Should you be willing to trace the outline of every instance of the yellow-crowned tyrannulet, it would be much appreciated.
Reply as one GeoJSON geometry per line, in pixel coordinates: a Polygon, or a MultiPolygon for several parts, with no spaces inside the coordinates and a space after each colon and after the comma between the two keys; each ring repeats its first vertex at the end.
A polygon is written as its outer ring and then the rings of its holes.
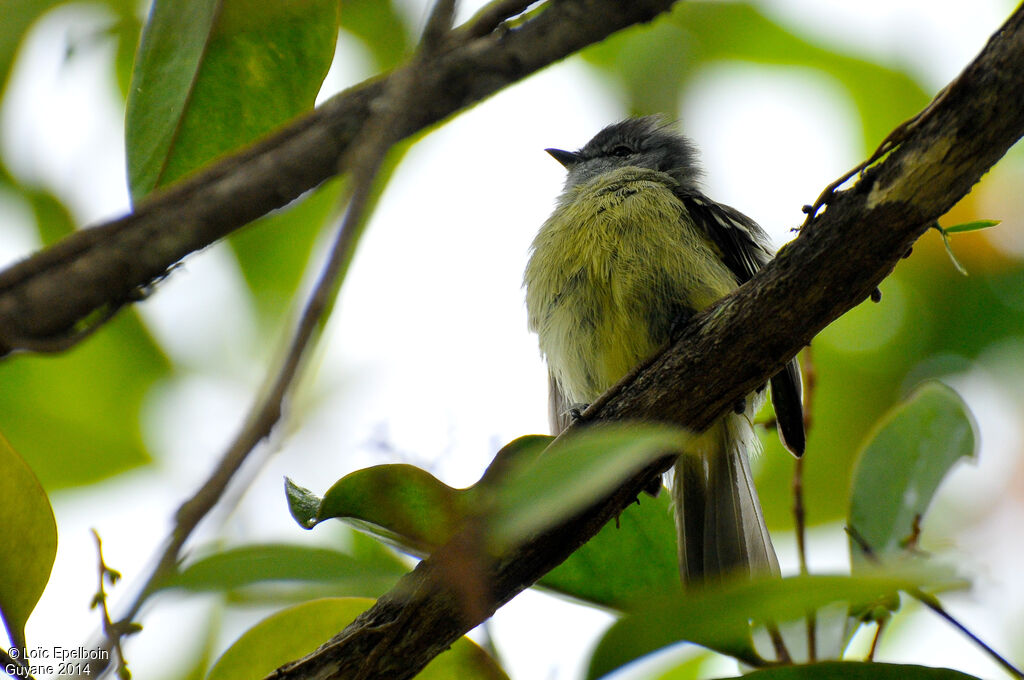
{"type": "MultiPolygon", "coordinates": [[[[694,146],[656,117],[632,118],[605,128],[578,151],[546,150],[569,171],[555,210],[536,235],[524,277],[530,329],[536,332],[549,369],[551,423],[556,434],[567,426],[570,409],[590,403],[663,345],[686,320],[742,284],[773,257],[766,233],[750,218],[705,196],[698,185],[699,173],[694,146]]],[[[747,396],[741,412],[728,412],[689,445],[675,464],[673,495],[679,538],[680,571],[685,584],[698,584],[727,575],[778,573],[778,564],[751,475],[748,456],[758,443],[750,422],[763,399],[763,390],[747,396]]],[[[804,437],[799,366],[794,358],[770,383],[782,442],[796,455],[803,454],[804,437]]]]}

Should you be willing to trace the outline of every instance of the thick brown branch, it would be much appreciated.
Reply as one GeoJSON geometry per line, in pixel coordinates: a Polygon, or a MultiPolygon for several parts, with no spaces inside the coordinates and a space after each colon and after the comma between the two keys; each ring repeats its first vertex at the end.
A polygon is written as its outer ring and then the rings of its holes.
{"type": "MultiPolygon", "coordinates": [[[[694,320],[678,343],[614,389],[586,412],[588,417],[607,419],[666,419],[700,429],[766,380],[827,324],[869,296],[921,234],[959,199],[1024,133],[1024,8],[1018,9],[975,60],[907,134],[886,159],[868,171],[852,189],[832,196],[827,208],[751,282],[694,320]]],[[[560,562],[636,498],[651,476],[668,468],[672,461],[663,459],[625,482],[617,491],[563,525],[546,532],[502,559],[483,564],[468,530],[424,561],[360,618],[311,655],[283,667],[269,677],[293,680],[340,678],[409,678],[451,643],[560,562]],[[465,555],[475,553],[472,568],[485,570],[467,579],[465,555]],[[472,601],[467,596],[466,582],[487,583],[487,593],[476,587],[472,601]]]]}
{"type": "MultiPolygon", "coordinates": [[[[286,204],[338,172],[340,160],[371,114],[371,103],[381,95],[387,79],[368,81],[331,99],[305,118],[294,122],[267,139],[143,201],[132,215],[82,231],[0,273],[0,356],[19,349],[44,351],[63,349],[78,337],[71,334],[87,319],[131,301],[183,257],[205,247],[260,216],[286,204]]],[[[484,98],[534,72],[630,25],[650,20],[673,5],[673,0],[560,0],[512,31],[499,27],[487,35],[466,40],[432,58],[417,85],[419,106],[404,117],[397,135],[405,138],[484,98]]]]}

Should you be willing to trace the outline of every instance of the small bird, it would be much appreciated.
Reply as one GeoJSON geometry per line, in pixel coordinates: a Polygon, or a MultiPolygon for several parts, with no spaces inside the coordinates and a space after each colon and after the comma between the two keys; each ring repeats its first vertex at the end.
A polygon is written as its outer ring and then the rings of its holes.
{"type": "MultiPolygon", "coordinates": [[[[571,423],[571,414],[592,401],[668,342],[687,320],[745,282],[773,257],[767,234],[749,217],[704,195],[699,186],[700,173],[693,144],[656,116],[632,118],[606,127],[578,151],[546,149],[569,173],[554,211],[535,237],[524,276],[529,326],[536,333],[549,370],[549,415],[555,435],[571,423]]],[[[779,572],[777,557],[767,530],[749,466],[749,456],[759,444],[750,422],[765,397],[760,389],[712,425],[682,451],[675,465],[672,494],[677,525],[680,572],[684,585],[695,586],[742,574],[750,577],[779,572]]],[[[800,457],[805,447],[800,368],[795,359],[770,380],[780,438],[791,452],[800,457]]]]}

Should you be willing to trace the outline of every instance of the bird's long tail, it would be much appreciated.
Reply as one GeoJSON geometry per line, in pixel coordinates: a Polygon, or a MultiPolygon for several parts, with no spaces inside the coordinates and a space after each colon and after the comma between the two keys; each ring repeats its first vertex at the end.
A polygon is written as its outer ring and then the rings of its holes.
{"type": "Polygon", "coordinates": [[[725,577],[752,577],[779,573],[777,557],[766,527],[749,464],[749,453],[757,442],[748,420],[743,415],[729,414],[702,434],[676,462],[673,496],[679,541],[679,564],[684,585],[691,586],[719,582],[725,577]]]}

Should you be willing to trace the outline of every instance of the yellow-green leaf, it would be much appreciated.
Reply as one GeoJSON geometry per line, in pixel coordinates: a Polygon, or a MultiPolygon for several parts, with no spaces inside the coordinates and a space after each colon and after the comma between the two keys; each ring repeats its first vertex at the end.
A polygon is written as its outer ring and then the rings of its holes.
{"type": "MultiPolygon", "coordinates": [[[[245,632],[220,658],[207,676],[208,680],[249,680],[266,676],[282,665],[310,653],[342,629],[373,604],[373,600],[362,598],[325,598],[304,603],[273,614],[245,632]]],[[[423,680],[448,680],[455,678],[470,680],[507,680],[507,676],[491,657],[468,638],[460,638],[451,648],[434,659],[416,678],[423,680]]]]}
{"type": "Polygon", "coordinates": [[[820,609],[834,603],[858,603],[878,600],[898,591],[926,586],[940,588],[955,587],[948,575],[937,570],[930,573],[921,570],[916,572],[866,574],[855,576],[839,576],[811,575],[736,582],[680,596],[667,596],[650,601],[647,606],[635,610],[612,625],[599,642],[590,661],[587,679],[597,679],[644,655],[677,642],[686,641],[753,663],[757,662],[750,636],[750,623],[783,622],[803,618],[808,611],[820,609]]]}
{"type": "MultiPolygon", "coordinates": [[[[939,382],[930,382],[923,385],[882,419],[865,446],[858,460],[853,481],[848,521],[877,557],[885,563],[905,552],[907,543],[915,537],[921,520],[942,480],[958,460],[975,456],[976,442],[972,420],[966,405],[952,389],[939,382]]],[[[851,541],[851,555],[854,567],[863,567],[867,562],[862,547],[851,541]]]]}
{"type": "Polygon", "coordinates": [[[959,224],[942,228],[945,233],[961,233],[980,230],[992,227],[999,224],[1001,220],[983,219],[959,224]]]}
{"type": "Polygon", "coordinates": [[[155,0],[143,32],[131,84],[126,115],[126,141],[129,183],[134,201],[223,154],[248,144],[312,106],[333,57],[339,22],[338,0],[292,0],[280,3],[257,0],[155,0]]]}
{"type": "Polygon", "coordinates": [[[5,439],[0,436],[0,508],[0,612],[14,646],[22,648],[26,646],[24,628],[48,581],[56,553],[57,539],[56,525],[48,497],[30,468],[5,439]]]}

